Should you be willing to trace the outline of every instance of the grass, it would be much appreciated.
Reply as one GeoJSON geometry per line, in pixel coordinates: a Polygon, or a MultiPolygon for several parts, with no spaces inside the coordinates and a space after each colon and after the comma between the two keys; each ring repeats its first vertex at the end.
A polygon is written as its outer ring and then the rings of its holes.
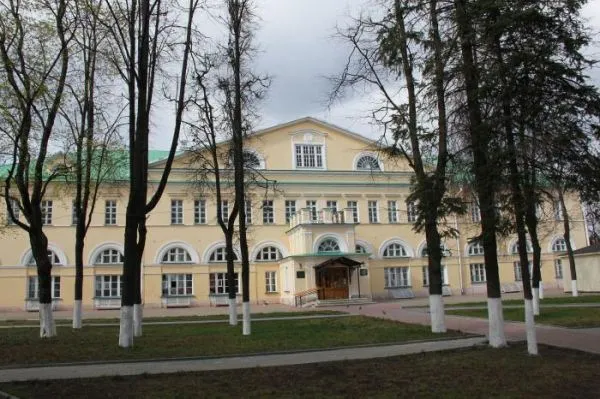
{"type": "MultiPolygon", "coordinates": [[[[278,318],[287,317],[310,316],[335,315],[345,314],[345,312],[324,310],[322,311],[272,312],[266,313],[253,313],[251,318],[278,318]]],[[[163,322],[186,321],[221,320],[228,320],[228,314],[213,314],[215,315],[164,317],[145,317],[143,322],[163,322]]],[[[32,313],[32,319],[20,320],[12,319],[0,320],[0,326],[27,325],[39,325],[38,317],[38,313],[32,313]]],[[[97,318],[83,319],[82,325],[115,323],[119,324],[119,318],[111,317],[113,318],[97,318]]],[[[56,325],[72,325],[72,319],[55,319],[56,325]]],[[[237,316],[241,318],[241,311],[237,316]]]]}
{"type": "MultiPolygon", "coordinates": [[[[600,303],[600,295],[582,295],[577,297],[568,296],[560,297],[548,297],[540,300],[541,306],[548,305],[574,304],[585,303],[600,303]]],[[[445,305],[446,309],[450,309],[453,307],[476,307],[487,306],[487,302],[466,302],[464,303],[455,303],[445,305]]],[[[523,305],[523,299],[502,300],[503,305],[523,305]]]]}
{"type": "Polygon", "coordinates": [[[58,336],[47,340],[40,339],[38,328],[14,328],[0,330],[0,366],[61,362],[188,357],[193,356],[212,356],[326,348],[367,344],[392,343],[437,338],[459,337],[459,332],[452,332],[442,335],[431,333],[429,327],[360,316],[341,317],[301,320],[272,320],[253,323],[251,336],[247,337],[241,335],[241,324],[235,328],[225,323],[206,324],[153,325],[144,327],[144,336],[135,340],[134,347],[128,350],[117,347],[118,327],[89,326],[77,331],[67,327],[58,328],[58,336]]]}
{"type": "Polygon", "coordinates": [[[357,397],[393,398],[400,397],[438,398],[515,398],[532,397],[555,398],[595,398],[600,390],[598,371],[600,367],[600,356],[540,345],[540,356],[527,356],[523,344],[504,349],[495,349],[479,347],[453,351],[428,353],[388,358],[276,367],[204,372],[52,381],[34,381],[1,385],[0,389],[22,398],[85,398],[89,399],[122,398],[223,398],[228,397],[251,398],[335,398],[357,397]]]}
{"type": "MultiPolygon", "coordinates": [[[[536,323],[572,328],[596,327],[600,327],[600,307],[582,307],[580,308],[570,307],[568,308],[542,308],[539,316],[536,316],[536,323]]],[[[453,310],[449,309],[445,311],[447,315],[456,315],[483,318],[488,318],[487,309],[477,309],[453,310]]],[[[504,308],[504,319],[512,321],[524,321],[524,308],[504,308]]]]}

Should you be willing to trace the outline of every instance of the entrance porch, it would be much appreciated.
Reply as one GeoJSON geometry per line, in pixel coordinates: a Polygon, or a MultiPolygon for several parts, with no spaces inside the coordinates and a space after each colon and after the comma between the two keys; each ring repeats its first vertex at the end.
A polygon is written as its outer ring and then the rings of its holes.
{"type": "Polygon", "coordinates": [[[320,300],[345,299],[350,299],[354,296],[359,298],[361,297],[360,284],[360,275],[359,273],[360,267],[363,263],[344,257],[329,259],[319,264],[314,266],[315,274],[315,280],[318,298],[320,300]],[[356,292],[351,292],[353,279],[356,283],[356,292]]]}

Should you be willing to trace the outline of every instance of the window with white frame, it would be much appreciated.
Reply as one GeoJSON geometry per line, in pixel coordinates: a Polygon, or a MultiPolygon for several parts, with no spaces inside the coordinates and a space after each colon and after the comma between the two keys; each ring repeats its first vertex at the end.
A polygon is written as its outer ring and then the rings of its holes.
{"type": "Polygon", "coordinates": [[[563,220],[563,210],[562,205],[560,200],[555,200],[553,203],[554,218],[558,221],[563,220]]]}
{"type": "Polygon", "coordinates": [[[263,224],[273,224],[274,222],[274,217],[273,200],[263,200],[262,211],[263,209],[263,224]]]}
{"type": "Polygon", "coordinates": [[[310,209],[311,219],[314,223],[315,222],[318,220],[317,211],[317,204],[316,200],[307,200],[306,203],[306,208],[310,209]]]}
{"type": "Polygon", "coordinates": [[[183,224],[183,200],[177,199],[173,199],[175,200],[171,200],[171,224],[183,224]]]}
{"type": "Polygon", "coordinates": [[[161,263],[191,263],[192,261],[191,256],[185,248],[181,247],[174,247],[165,252],[161,260],[161,263]]]}
{"type": "Polygon", "coordinates": [[[555,278],[558,279],[562,279],[563,277],[563,270],[562,263],[561,259],[555,259],[554,262],[555,278]]]}
{"type": "MultiPolygon", "coordinates": [[[[39,281],[37,276],[28,276],[28,282],[27,299],[32,300],[39,300],[39,281]]],[[[61,290],[61,276],[51,276],[51,299],[60,298],[61,290]]]]}
{"type": "MultiPolygon", "coordinates": [[[[210,254],[209,259],[210,262],[225,262],[227,261],[226,252],[226,247],[222,246],[224,247],[219,247],[217,248],[210,254]]],[[[236,254],[234,250],[233,255],[233,260],[236,261],[238,260],[237,254],[236,254]]]]}
{"type": "Polygon", "coordinates": [[[479,256],[484,254],[484,249],[483,245],[481,241],[475,241],[470,244],[468,248],[468,255],[471,256],[479,256]]]}
{"type": "Polygon", "coordinates": [[[379,162],[377,158],[371,155],[362,155],[358,160],[356,165],[356,169],[362,171],[368,171],[381,170],[381,168],[379,162]]]}
{"type": "Polygon", "coordinates": [[[258,261],[276,261],[282,258],[281,253],[276,247],[272,246],[266,246],[262,248],[261,248],[259,252],[258,252],[255,260],[258,261]]]}
{"type": "Polygon", "coordinates": [[[397,288],[410,287],[409,267],[385,267],[384,272],[385,288],[397,288]]]}
{"type": "Polygon", "coordinates": [[[222,200],[221,203],[221,214],[223,222],[226,224],[228,223],[229,213],[229,205],[228,200],[222,200]]]}
{"type": "Polygon", "coordinates": [[[486,276],[485,265],[482,263],[473,263],[475,264],[470,264],[470,268],[471,282],[474,283],[482,283],[488,281],[486,280],[486,276]]]}
{"type": "Polygon", "coordinates": [[[416,205],[414,202],[410,201],[406,203],[407,207],[407,221],[410,223],[415,222],[417,218],[417,212],[416,205]]]}
{"type": "MultiPolygon", "coordinates": [[[[513,264],[515,281],[522,281],[522,271],[521,262],[516,260],[513,264]]],[[[528,262],[529,276],[532,277],[532,266],[530,262],[528,262]]]]}
{"type": "Polygon", "coordinates": [[[319,244],[317,252],[338,252],[340,251],[340,247],[336,239],[330,238],[326,238],[319,244]]]}
{"type": "Polygon", "coordinates": [[[105,225],[116,225],[117,223],[117,204],[116,200],[108,200],[106,201],[105,202],[105,225]]]}
{"type": "Polygon", "coordinates": [[[206,200],[202,199],[198,200],[194,200],[194,223],[197,224],[206,224],[206,200]]]}
{"type": "Polygon", "coordinates": [[[287,224],[296,212],[296,201],[294,200],[285,200],[285,219],[287,224]]]}
{"type": "Polygon", "coordinates": [[[368,201],[368,211],[369,223],[379,223],[378,206],[377,201],[373,200],[369,200],[371,201],[368,201]]]}
{"type": "Polygon", "coordinates": [[[79,218],[78,215],[78,209],[75,201],[73,201],[72,204],[72,210],[71,217],[72,219],[71,224],[73,225],[77,225],[78,223],[79,218]]]}
{"type": "Polygon", "coordinates": [[[408,255],[406,250],[402,244],[398,243],[391,243],[384,249],[383,256],[385,258],[390,258],[407,257],[408,255]]]}
{"type": "MultiPolygon", "coordinates": [[[[50,261],[51,265],[62,265],[61,261],[59,257],[54,251],[48,249],[47,254],[48,260],[50,261]]],[[[33,266],[37,264],[34,257],[32,253],[29,258],[27,263],[29,266],[33,266]]]]}
{"type": "Polygon", "coordinates": [[[265,282],[266,292],[269,293],[273,293],[277,292],[277,275],[276,271],[266,271],[265,274],[265,282]]]}
{"type": "Polygon", "coordinates": [[[122,275],[95,275],[95,297],[100,298],[118,298],[122,296],[122,275]]]}
{"type": "MultiPolygon", "coordinates": [[[[443,243],[440,244],[440,249],[442,252],[442,257],[451,255],[450,254],[450,250],[446,247],[447,246],[443,243]]],[[[420,257],[427,257],[429,256],[428,252],[428,247],[425,245],[424,245],[421,251],[420,257]]]]}
{"type": "Polygon", "coordinates": [[[113,248],[109,248],[104,250],[96,256],[96,259],[94,260],[94,264],[122,264],[124,261],[124,257],[121,251],[113,248]]]}
{"type": "Polygon", "coordinates": [[[479,223],[481,220],[481,215],[480,208],[478,203],[474,201],[470,205],[470,211],[471,221],[474,223],[479,223]]]}
{"type": "MultiPolygon", "coordinates": [[[[428,266],[423,266],[422,268],[423,286],[429,286],[429,271],[428,266]]],[[[442,285],[448,285],[447,268],[445,265],[442,265],[441,273],[442,285]]]]}
{"type": "Polygon", "coordinates": [[[555,252],[564,252],[568,249],[567,248],[566,242],[564,238],[557,238],[553,243],[552,247],[552,251],[555,252]]]}
{"type": "Polygon", "coordinates": [[[53,204],[53,200],[44,200],[42,201],[41,201],[42,223],[44,225],[52,225],[53,204]]]}
{"type": "Polygon", "coordinates": [[[337,201],[335,200],[328,200],[326,203],[326,207],[330,209],[332,212],[337,213],[338,209],[337,208],[337,201]]]}
{"type": "MultiPolygon", "coordinates": [[[[19,220],[20,216],[20,213],[19,202],[15,199],[10,198],[9,203],[10,209],[12,209],[14,216],[15,220],[19,220]]],[[[14,225],[15,223],[11,217],[10,212],[7,208],[7,214],[6,218],[8,226],[9,225],[14,225]]]]}
{"type": "Polygon", "coordinates": [[[388,200],[387,205],[388,203],[388,222],[391,223],[397,223],[398,221],[398,216],[397,201],[393,200],[388,200]]]}
{"type": "Polygon", "coordinates": [[[245,215],[246,225],[248,225],[252,224],[252,204],[250,200],[245,200],[245,215]]]}
{"type": "Polygon", "coordinates": [[[364,254],[368,253],[367,249],[362,245],[358,244],[356,244],[355,247],[355,252],[360,254],[364,254]]]}
{"type": "MultiPolygon", "coordinates": [[[[513,254],[515,255],[519,253],[519,245],[518,241],[517,241],[513,243],[511,247],[511,254],[513,254]]],[[[533,248],[532,247],[531,242],[527,241],[526,244],[526,249],[527,253],[531,253],[533,252],[533,248]]]]}
{"type": "Polygon", "coordinates": [[[353,223],[359,223],[358,203],[356,202],[358,201],[347,201],[347,208],[349,208],[350,209],[352,213],[353,223]]]}
{"type": "Polygon", "coordinates": [[[323,145],[307,144],[295,144],[295,163],[296,168],[312,168],[323,169],[323,145]]]}
{"type": "Polygon", "coordinates": [[[192,274],[162,274],[162,295],[166,297],[175,296],[188,296],[193,295],[193,285],[192,274]]]}
{"type": "MultiPolygon", "coordinates": [[[[209,273],[209,284],[210,294],[225,294],[229,293],[227,281],[227,273],[224,272],[220,273],[209,273]]],[[[234,291],[239,294],[239,282],[238,273],[234,273],[234,291]]]]}

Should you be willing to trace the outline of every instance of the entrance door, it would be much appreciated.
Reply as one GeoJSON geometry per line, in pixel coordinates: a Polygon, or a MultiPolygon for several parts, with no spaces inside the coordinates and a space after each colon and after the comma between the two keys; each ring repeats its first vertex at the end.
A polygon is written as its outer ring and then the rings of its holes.
{"type": "Polygon", "coordinates": [[[319,271],[318,281],[319,291],[319,299],[347,299],[349,294],[348,281],[348,269],[345,267],[332,267],[330,268],[325,268],[319,271]]]}

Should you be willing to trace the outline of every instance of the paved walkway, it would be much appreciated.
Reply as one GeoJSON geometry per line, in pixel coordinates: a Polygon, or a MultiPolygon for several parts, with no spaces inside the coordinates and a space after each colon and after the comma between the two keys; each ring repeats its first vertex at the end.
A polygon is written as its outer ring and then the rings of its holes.
{"type": "Polygon", "coordinates": [[[262,367],[279,366],[335,361],[368,359],[463,348],[485,343],[485,339],[480,337],[441,341],[433,341],[394,345],[375,346],[289,353],[247,356],[159,361],[148,361],[115,363],[56,365],[14,369],[0,369],[0,383],[14,381],[86,378],[118,375],[123,376],[145,374],[155,374],[262,367]]]}
{"type": "MultiPolygon", "coordinates": [[[[536,325],[537,337],[539,343],[600,354],[600,331],[595,329],[571,329],[549,326],[536,325]]],[[[399,321],[413,324],[430,325],[429,314],[417,309],[400,308],[396,303],[379,303],[370,305],[358,306],[351,306],[345,309],[350,313],[399,321]]],[[[474,334],[488,336],[488,324],[487,319],[446,315],[446,328],[474,334]]],[[[526,340],[525,324],[517,322],[505,322],[505,333],[508,341],[522,341],[526,340]]]]}

